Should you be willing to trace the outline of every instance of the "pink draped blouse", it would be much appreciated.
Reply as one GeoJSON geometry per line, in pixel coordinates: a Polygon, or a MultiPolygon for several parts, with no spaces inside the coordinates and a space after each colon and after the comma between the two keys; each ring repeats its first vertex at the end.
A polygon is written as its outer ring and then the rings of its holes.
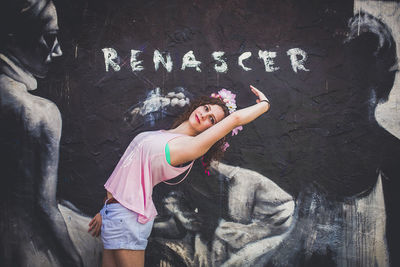
{"type": "Polygon", "coordinates": [[[116,167],[104,186],[121,205],[139,214],[138,221],[143,224],[153,219],[157,214],[155,206],[152,200],[152,195],[153,187],[159,183],[173,178],[188,170],[189,173],[193,163],[183,167],[174,167],[167,162],[165,152],[165,145],[172,139],[182,135],[183,134],[169,133],[161,129],[160,131],[155,131],[143,132],[137,135],[131,142],[118,163],[116,167]]]}

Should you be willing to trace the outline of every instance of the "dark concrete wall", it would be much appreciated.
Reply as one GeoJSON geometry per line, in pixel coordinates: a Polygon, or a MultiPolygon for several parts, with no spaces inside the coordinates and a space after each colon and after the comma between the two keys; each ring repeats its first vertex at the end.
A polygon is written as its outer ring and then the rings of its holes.
{"type": "MultiPolygon", "coordinates": [[[[250,83],[264,92],[271,102],[271,110],[245,127],[237,136],[233,137],[223,162],[254,171],[271,180],[301,203],[316,203],[311,200],[316,194],[325,200],[317,204],[322,211],[334,204],[336,213],[319,215],[330,216],[343,212],[338,206],[372,191],[381,172],[388,219],[388,233],[395,233],[394,204],[398,200],[396,179],[400,173],[397,162],[400,150],[399,136],[381,126],[375,115],[377,105],[386,101],[393,87],[397,60],[395,35],[385,22],[361,12],[354,17],[354,1],[136,1],[128,0],[106,1],[54,1],[58,12],[59,39],[64,56],[55,59],[46,78],[38,80],[38,89],[32,94],[52,100],[60,110],[62,118],[62,131],[59,154],[57,197],[73,203],[83,214],[94,215],[101,207],[105,192],[103,186],[131,140],[142,131],[169,128],[181,108],[169,108],[131,123],[126,122],[127,111],[143,102],[151,91],[159,86],[162,96],[181,87],[190,98],[215,92],[221,88],[227,88],[237,94],[237,103],[240,109],[256,102],[249,88],[250,83]],[[161,66],[156,72],[153,61],[153,54],[155,49],[171,54],[173,69],[169,73],[161,66]],[[306,52],[305,70],[294,71],[287,50],[297,47],[306,52]],[[117,52],[121,71],[106,70],[102,48],[114,48],[117,52]],[[199,72],[192,68],[181,70],[182,58],[190,49],[201,63],[199,72]],[[228,69],[226,73],[217,73],[214,68],[215,61],[212,57],[213,51],[224,51],[228,69]],[[259,50],[275,52],[274,65],[278,70],[267,73],[263,60],[258,57],[259,50]],[[144,71],[133,72],[130,65],[131,49],[143,51],[139,56],[143,63],[144,71]],[[245,71],[237,63],[238,56],[247,51],[253,56],[244,63],[253,70],[245,71]],[[348,25],[352,17],[356,24],[348,25]]],[[[167,250],[170,240],[182,241],[189,234],[198,235],[210,252],[215,234],[221,219],[232,220],[229,198],[229,183],[222,171],[218,170],[207,176],[198,160],[186,181],[178,186],[159,185],[155,189],[153,198],[163,219],[172,215],[165,209],[165,199],[173,192],[183,211],[197,211],[194,215],[201,225],[193,230],[178,223],[177,235],[173,237],[160,236],[169,240],[160,242],[155,231],[148,254],[178,265],[182,259],[167,250]],[[167,251],[164,255],[156,254],[160,251],[167,251]]],[[[322,263],[340,264],[336,252],[319,251],[312,257],[308,254],[306,241],[292,253],[277,255],[274,261],[276,266],[281,258],[292,256],[291,265],[317,266],[322,263]]],[[[319,214],[305,215],[308,206],[302,206],[297,229],[319,214]]],[[[384,112],[382,117],[388,119],[398,116],[397,108],[394,113],[384,112]]],[[[292,245],[301,237],[292,236],[286,243],[292,245]]],[[[394,251],[394,240],[389,239],[389,250],[394,251]]],[[[336,222],[326,219],[326,223],[336,226],[336,222]]],[[[260,265],[267,264],[267,259],[261,259],[260,265]]],[[[194,260],[191,265],[202,265],[194,260]]],[[[338,227],[350,221],[343,220],[338,227]]],[[[325,247],[333,244],[326,241],[325,247]]]]}

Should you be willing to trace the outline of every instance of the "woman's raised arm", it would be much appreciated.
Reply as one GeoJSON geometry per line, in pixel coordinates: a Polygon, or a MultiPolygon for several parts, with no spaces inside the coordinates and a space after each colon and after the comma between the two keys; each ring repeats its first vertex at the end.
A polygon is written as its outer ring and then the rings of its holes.
{"type": "Polygon", "coordinates": [[[249,123],[261,115],[269,110],[270,106],[268,100],[263,93],[251,85],[250,87],[253,93],[258,97],[257,104],[235,111],[216,124],[194,137],[189,136],[177,138],[170,141],[171,162],[175,165],[178,165],[198,158],[206,153],[215,143],[237,127],[249,123]]]}

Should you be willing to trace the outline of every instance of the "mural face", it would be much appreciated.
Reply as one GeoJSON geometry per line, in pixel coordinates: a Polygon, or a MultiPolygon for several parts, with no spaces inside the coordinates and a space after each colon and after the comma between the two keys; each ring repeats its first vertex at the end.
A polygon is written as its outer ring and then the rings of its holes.
{"type": "MultiPolygon", "coordinates": [[[[105,193],[104,185],[131,140],[140,132],[168,128],[194,98],[226,88],[236,94],[239,109],[256,102],[248,87],[252,84],[266,94],[271,103],[271,110],[229,139],[230,145],[222,161],[211,165],[210,175],[205,174],[199,159],[185,181],[175,186],[157,185],[152,195],[158,211],[146,253],[146,266],[329,266],[362,265],[397,266],[395,237],[397,233],[396,205],[398,201],[396,179],[400,172],[397,162],[400,154],[399,93],[397,66],[399,35],[398,17],[400,4],[395,1],[129,1],[56,1],[5,1],[1,12],[0,41],[0,151],[5,188],[0,203],[0,262],[2,266],[60,266],[100,266],[102,242],[86,233],[90,217],[100,210],[105,193]]],[[[196,115],[190,121],[196,125],[196,115]]]]}

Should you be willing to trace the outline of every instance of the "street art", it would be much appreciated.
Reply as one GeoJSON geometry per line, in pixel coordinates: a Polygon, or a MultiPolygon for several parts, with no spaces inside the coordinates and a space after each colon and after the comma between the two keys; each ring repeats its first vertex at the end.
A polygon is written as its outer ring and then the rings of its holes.
{"type": "MultiPolygon", "coordinates": [[[[398,1],[271,1],[189,1],[177,0],[169,1],[37,0],[3,0],[0,12],[0,161],[3,190],[0,199],[0,266],[101,266],[102,241],[86,232],[90,218],[101,208],[105,193],[103,186],[131,140],[140,132],[169,128],[174,120],[196,96],[209,94],[226,87],[236,94],[238,107],[251,104],[254,100],[247,89],[249,83],[263,90],[271,102],[271,111],[229,139],[230,145],[222,161],[212,163],[209,175],[205,173],[199,159],[186,180],[178,185],[159,184],[152,194],[158,211],[146,253],[146,266],[399,266],[397,206],[399,202],[398,186],[400,149],[400,89],[398,67],[400,36],[400,5],[398,1]]],[[[129,162],[135,155],[133,151],[125,160],[129,162]]]]}
{"type": "MultiPolygon", "coordinates": [[[[1,253],[2,265],[30,265],[32,255],[44,242],[49,250],[54,246],[62,257],[62,261],[70,265],[82,266],[82,259],[69,237],[66,225],[56,203],[56,195],[59,141],[61,134],[61,116],[57,106],[49,100],[32,95],[29,91],[37,89],[36,76],[41,78],[46,75],[48,66],[54,58],[62,55],[56,35],[58,30],[56,9],[51,1],[37,1],[26,5],[15,17],[22,22],[25,29],[36,32],[34,36],[21,36],[22,32],[17,29],[10,33],[2,43],[0,88],[1,92],[1,108],[2,140],[3,178],[9,181],[2,197],[1,228],[1,253]],[[49,233],[47,237],[37,224],[41,225],[49,233]],[[30,220],[31,215],[38,220],[30,220]],[[27,189],[26,185],[33,185],[27,189]]],[[[56,264],[61,262],[55,259],[49,262],[56,264]]]]}
{"type": "MultiPolygon", "coordinates": [[[[293,71],[297,73],[298,70],[309,71],[304,65],[307,58],[306,52],[299,48],[290,48],[286,53],[289,57],[293,71]]],[[[120,71],[121,67],[117,62],[121,61],[116,50],[112,48],[103,48],[105,71],[108,72],[110,67],[115,71],[120,71]]],[[[272,51],[263,50],[258,50],[258,58],[264,62],[265,70],[267,72],[273,72],[279,70],[279,67],[275,67],[273,59],[277,57],[277,53],[272,51]]],[[[154,50],[154,55],[153,59],[154,63],[154,68],[157,72],[160,62],[167,71],[167,72],[171,72],[173,68],[173,64],[170,53],[166,53],[165,60],[159,50],[154,50]]],[[[202,62],[197,60],[192,50],[183,55],[182,60],[181,70],[185,70],[187,68],[195,68],[196,71],[201,72],[200,66],[202,62]]],[[[224,51],[216,51],[212,53],[212,58],[218,62],[214,67],[215,71],[221,73],[226,73],[228,70],[228,66],[223,57],[225,53],[224,51]]],[[[140,64],[144,61],[138,59],[138,54],[142,52],[139,50],[131,50],[130,62],[132,71],[143,71],[145,68],[140,64]]],[[[238,58],[238,65],[244,69],[242,70],[248,71],[252,69],[245,66],[243,61],[251,57],[252,53],[248,51],[242,53],[238,58]]]]}
{"type": "Polygon", "coordinates": [[[134,105],[125,113],[124,118],[125,122],[129,123],[134,129],[138,127],[142,126],[146,123],[154,126],[155,122],[163,118],[168,114],[174,114],[173,111],[177,107],[183,108],[190,103],[189,98],[185,95],[189,94],[182,88],[176,88],[176,91],[172,91],[163,96],[160,88],[155,88],[149,92],[145,100],[134,105]]]}

